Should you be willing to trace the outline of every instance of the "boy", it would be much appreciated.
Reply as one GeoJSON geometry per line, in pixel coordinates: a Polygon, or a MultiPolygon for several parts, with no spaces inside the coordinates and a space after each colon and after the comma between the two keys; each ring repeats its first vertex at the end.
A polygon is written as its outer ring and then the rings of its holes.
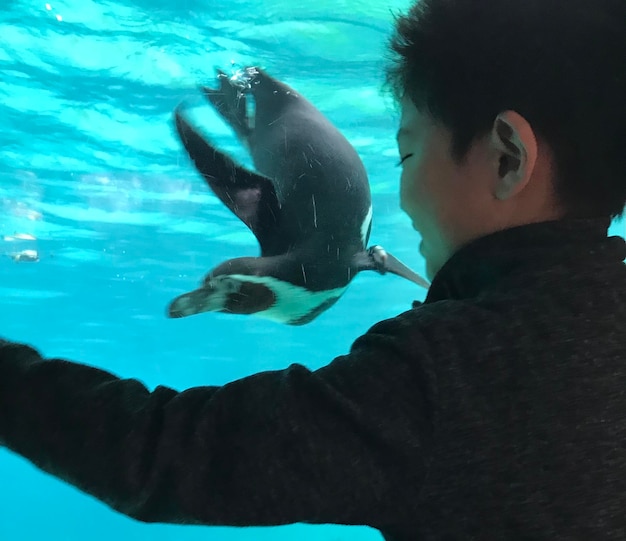
{"type": "Polygon", "coordinates": [[[4,341],[0,347],[0,443],[123,513],[144,521],[244,526],[301,522],[369,525],[380,530],[387,540],[500,539],[625,539],[626,527],[623,500],[626,489],[626,293],[625,242],[606,235],[611,219],[622,214],[626,200],[626,107],[626,2],[619,0],[423,0],[397,20],[387,81],[402,109],[398,143],[402,165],[401,203],[423,240],[420,249],[433,282],[423,305],[377,325],[355,341],[350,353],[313,372],[296,363],[285,370],[261,373],[218,387],[198,387],[179,393],[162,386],[150,392],[136,380],[121,380],[106,372],[63,360],[45,360],[29,347],[4,341]]]}

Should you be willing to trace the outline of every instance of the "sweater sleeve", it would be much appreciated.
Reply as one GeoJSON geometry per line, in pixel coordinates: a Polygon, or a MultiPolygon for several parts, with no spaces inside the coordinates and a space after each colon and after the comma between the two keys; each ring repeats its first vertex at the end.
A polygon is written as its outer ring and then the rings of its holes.
{"type": "Polygon", "coordinates": [[[378,527],[393,523],[404,498],[412,496],[398,487],[410,486],[417,491],[423,479],[431,435],[427,376],[410,353],[418,346],[394,337],[392,320],[377,325],[355,342],[349,353],[314,372],[297,363],[283,370],[262,372],[221,386],[194,387],[181,392],[162,386],[150,391],[136,379],[122,379],[100,369],[60,359],[46,359],[29,346],[0,340],[0,444],[27,458],[40,469],[62,479],[130,517],[147,522],[243,526],[250,525],[276,525],[298,522],[372,525],[378,527]]]}

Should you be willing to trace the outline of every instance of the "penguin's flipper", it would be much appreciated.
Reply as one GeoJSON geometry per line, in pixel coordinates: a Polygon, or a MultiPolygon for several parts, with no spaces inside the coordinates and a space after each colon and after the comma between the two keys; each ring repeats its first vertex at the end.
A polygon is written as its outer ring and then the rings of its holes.
{"type": "Polygon", "coordinates": [[[353,264],[358,271],[369,270],[373,270],[383,274],[390,272],[408,280],[420,286],[429,289],[430,283],[424,278],[416,273],[390,253],[385,250],[380,246],[374,245],[366,250],[356,254],[353,259],[353,264]]]}
{"type": "Polygon", "coordinates": [[[217,69],[217,77],[219,84],[219,88],[215,89],[203,86],[199,88],[214,108],[231,127],[234,131],[240,140],[247,140],[250,136],[251,131],[247,114],[247,109],[246,96],[241,89],[232,84],[227,74],[221,70],[217,69]]]}
{"type": "Polygon", "coordinates": [[[195,166],[217,197],[242,221],[247,225],[257,238],[261,247],[262,255],[277,249],[278,226],[280,215],[280,206],[273,183],[269,178],[258,174],[238,165],[228,156],[207,142],[193,126],[184,117],[181,104],[175,111],[175,124],[179,137],[195,166]]]}

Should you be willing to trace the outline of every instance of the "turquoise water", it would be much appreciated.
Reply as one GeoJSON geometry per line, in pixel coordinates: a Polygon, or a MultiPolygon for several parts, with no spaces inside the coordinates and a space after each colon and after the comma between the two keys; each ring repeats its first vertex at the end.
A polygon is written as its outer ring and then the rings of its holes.
{"type": "MultiPolygon", "coordinates": [[[[137,377],[151,387],[164,384],[180,389],[196,385],[219,384],[262,370],[280,369],[295,361],[316,369],[347,350],[355,338],[378,320],[393,316],[424,296],[424,291],[396,277],[364,273],[356,278],[341,301],[308,326],[292,328],[254,318],[212,314],[175,321],[165,318],[165,307],[173,297],[194,287],[211,267],[227,258],[258,253],[253,235],[210,193],[189,162],[172,130],[171,111],[180,100],[196,95],[197,83],[213,84],[214,66],[257,63],[304,94],[340,128],[358,150],[370,174],[374,207],[373,243],[380,243],[421,274],[424,266],[417,252],[418,237],[398,208],[394,109],[379,94],[384,47],[392,19],[390,9],[403,8],[408,2],[341,0],[294,3],[290,0],[203,0],[135,0],[122,3],[76,0],[56,3],[8,1],[0,9],[0,189],[0,335],[34,344],[48,356],[62,356],[104,368],[124,377],[137,377]],[[37,250],[39,262],[16,262],[9,256],[26,250],[37,250]]],[[[126,518],[5,451],[0,451],[0,540],[43,540],[262,540],[375,540],[381,536],[369,528],[301,525],[246,529],[145,525],[126,518]]],[[[207,107],[202,124],[221,148],[250,163],[230,131],[207,107]]],[[[624,222],[615,224],[615,233],[624,234],[624,222]]]]}

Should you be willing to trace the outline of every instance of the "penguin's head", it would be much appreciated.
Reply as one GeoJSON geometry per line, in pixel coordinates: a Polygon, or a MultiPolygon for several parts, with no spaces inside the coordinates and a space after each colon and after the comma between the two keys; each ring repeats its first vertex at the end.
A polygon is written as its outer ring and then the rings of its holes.
{"type": "Polygon", "coordinates": [[[218,312],[247,315],[251,315],[291,325],[302,325],[311,321],[335,303],[343,293],[347,286],[321,291],[313,291],[267,274],[252,273],[246,266],[249,262],[244,258],[237,260],[230,260],[207,275],[202,286],[194,290],[179,296],[172,301],[168,310],[168,316],[172,318],[181,318],[205,312],[218,312]]]}
{"type": "Polygon", "coordinates": [[[209,275],[205,280],[202,287],[178,297],[169,306],[169,316],[175,318],[188,316],[204,312],[220,312],[249,315],[266,310],[272,306],[276,300],[274,292],[265,283],[246,280],[246,275],[219,275],[215,276],[209,275]]]}

